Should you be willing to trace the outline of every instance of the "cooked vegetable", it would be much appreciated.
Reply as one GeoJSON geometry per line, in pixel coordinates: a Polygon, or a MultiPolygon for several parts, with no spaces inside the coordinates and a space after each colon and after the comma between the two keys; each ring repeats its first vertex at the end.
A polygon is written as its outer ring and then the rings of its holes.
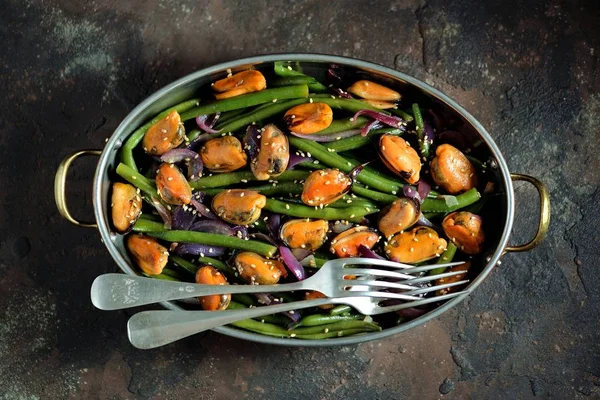
{"type": "Polygon", "coordinates": [[[264,258],[257,254],[252,252],[242,252],[237,254],[234,261],[235,267],[242,278],[251,284],[262,285],[267,285],[276,284],[279,280],[281,276],[281,269],[284,268],[280,261],[276,260],[272,260],[264,258]]]}
{"type": "Polygon", "coordinates": [[[380,137],[379,146],[379,151],[380,157],[383,162],[390,170],[404,179],[411,184],[416,183],[420,178],[421,163],[419,156],[406,140],[398,136],[384,134],[380,137]]]}
{"type": "Polygon", "coordinates": [[[431,175],[435,183],[451,194],[456,194],[464,192],[477,186],[477,176],[475,168],[462,152],[453,146],[448,144],[443,144],[436,148],[436,156],[431,162],[431,175]]]}
{"type": "Polygon", "coordinates": [[[311,206],[319,206],[329,204],[339,199],[350,190],[352,183],[352,179],[337,169],[326,169],[312,172],[306,179],[303,188],[301,198],[304,204],[311,206]]]}
{"type": "Polygon", "coordinates": [[[212,208],[217,215],[222,219],[232,224],[247,225],[253,223],[260,217],[262,208],[266,205],[266,197],[254,191],[241,189],[229,189],[220,193],[213,198],[212,204],[212,208]]]}
{"type": "Polygon", "coordinates": [[[416,103],[412,105],[413,116],[414,115],[416,129],[418,142],[421,155],[425,161],[429,158],[430,152],[430,147],[433,142],[433,131],[431,127],[426,126],[419,107],[416,103]]]}
{"type": "Polygon", "coordinates": [[[204,166],[212,172],[219,173],[232,172],[245,166],[247,162],[247,158],[246,154],[243,150],[241,142],[236,138],[232,136],[225,136],[207,141],[201,149],[200,153],[204,166]]]}
{"type": "Polygon", "coordinates": [[[137,265],[142,271],[148,275],[157,275],[161,274],[168,261],[169,252],[166,248],[159,244],[157,240],[153,238],[136,234],[132,234],[128,236],[126,243],[128,249],[137,265]]]}
{"type": "Polygon", "coordinates": [[[327,239],[327,234],[329,229],[329,225],[328,221],[320,219],[315,220],[305,219],[292,219],[281,226],[280,237],[290,248],[295,249],[300,248],[314,251],[318,249],[324,244],[327,239]]]}
{"type": "Polygon", "coordinates": [[[347,91],[351,93],[361,97],[365,99],[372,100],[389,101],[393,102],[395,101],[399,101],[401,98],[400,94],[397,92],[384,86],[374,82],[366,80],[361,80],[356,82],[349,87],[347,91]]]}
{"type": "Polygon", "coordinates": [[[400,198],[396,200],[388,207],[381,212],[378,224],[379,231],[383,233],[386,238],[409,228],[418,221],[420,214],[420,207],[414,200],[407,198],[400,198]]]}
{"type": "Polygon", "coordinates": [[[257,180],[264,180],[281,175],[286,169],[290,158],[288,138],[273,124],[269,124],[259,131],[259,133],[256,137],[258,144],[249,138],[245,146],[251,152],[251,156],[250,168],[257,180]],[[249,149],[254,147],[255,151],[249,149]]]}
{"type": "Polygon", "coordinates": [[[482,218],[475,214],[463,210],[458,212],[454,212],[445,217],[442,223],[443,228],[445,233],[450,239],[462,251],[467,254],[472,255],[479,254],[482,250],[482,245],[485,239],[484,233],[482,227],[482,218]]]}
{"type": "Polygon", "coordinates": [[[152,125],[146,132],[143,138],[143,148],[145,152],[151,155],[161,155],[178,146],[185,140],[185,130],[179,114],[175,109],[167,115],[152,125]]]}
{"type": "Polygon", "coordinates": [[[328,220],[341,220],[360,221],[363,216],[378,212],[378,209],[372,209],[368,207],[357,207],[335,208],[329,207],[325,208],[313,207],[268,198],[266,202],[265,209],[274,212],[295,217],[306,218],[318,218],[328,220]]]}
{"type": "Polygon", "coordinates": [[[308,97],[308,88],[305,84],[264,90],[258,92],[246,94],[227,99],[219,100],[215,102],[205,104],[192,108],[181,114],[181,119],[185,121],[196,118],[201,115],[205,115],[234,110],[287,99],[304,98],[308,97]]]}
{"type": "MultiPolygon", "coordinates": [[[[198,269],[195,275],[195,282],[199,284],[218,285],[229,285],[223,274],[210,265],[205,265],[198,269]]],[[[231,300],[231,294],[224,294],[222,295],[200,296],[198,299],[203,309],[211,311],[222,310],[226,310],[231,300]]]]}
{"type": "MultiPolygon", "coordinates": [[[[428,261],[439,264],[481,253],[485,237],[478,212],[487,205],[480,201],[475,170],[481,170],[480,149],[475,147],[468,160],[461,151],[470,145],[453,120],[443,120],[441,114],[415,103],[410,110],[398,109],[401,94],[369,79],[367,71],[346,71],[333,64],[327,73],[327,86],[302,71],[300,64],[283,62],[274,64],[274,74],[263,74],[265,65],[232,74],[200,90],[202,94],[213,92],[217,100],[192,99],[169,108],[136,130],[124,143],[111,196],[111,214],[115,230],[122,234],[132,260],[142,273],[157,279],[180,280],[210,284],[271,284],[304,279],[332,258],[357,256],[376,259],[390,259],[412,264],[428,261]],[[433,143],[438,146],[433,160],[429,153],[433,143]],[[142,141],[145,152],[135,150],[142,141]],[[448,143],[465,145],[454,149],[448,143]],[[190,130],[185,135],[182,121],[190,130]],[[133,156],[139,157],[140,171],[133,156]],[[166,266],[169,260],[175,269],[166,266]]],[[[308,339],[324,339],[377,331],[396,322],[398,315],[374,317],[374,322],[363,321],[364,317],[348,306],[327,305],[328,315],[318,308],[280,314],[236,323],[237,327],[267,335],[308,339]]],[[[299,291],[292,293],[200,297],[202,309],[217,310],[250,307],[322,297],[323,293],[299,291]]],[[[431,312],[436,303],[432,304],[398,311],[403,321],[431,312]]],[[[422,295],[427,298],[443,294],[430,292],[422,295]]],[[[444,272],[434,268],[429,274],[444,272]]]]}
{"type": "Polygon", "coordinates": [[[247,70],[235,74],[226,78],[217,81],[212,84],[213,91],[219,92],[215,96],[216,99],[225,99],[253,92],[260,91],[266,88],[266,82],[265,78],[261,72],[254,70],[247,70]]]}
{"type": "Polygon", "coordinates": [[[444,239],[439,237],[438,233],[434,230],[428,227],[421,226],[395,235],[390,239],[385,247],[385,254],[392,260],[404,263],[418,263],[432,259],[439,256],[446,249],[447,243],[444,239]]]}
{"type": "Polygon", "coordinates": [[[131,227],[137,220],[141,214],[142,210],[142,201],[137,188],[132,185],[116,182],[112,185],[111,208],[111,213],[113,225],[118,232],[123,233],[129,231],[131,227]]]}
{"type": "Polygon", "coordinates": [[[177,167],[173,164],[164,163],[159,166],[156,177],[156,183],[158,192],[163,200],[168,203],[176,205],[187,204],[191,203],[192,193],[191,188],[185,177],[177,167]]]}
{"type": "Polygon", "coordinates": [[[327,128],[331,125],[333,118],[333,112],[331,108],[328,104],[320,102],[314,102],[299,105],[290,109],[285,113],[284,118],[289,130],[294,133],[303,134],[313,134],[327,128]]]}
{"type": "Polygon", "coordinates": [[[379,239],[379,235],[373,230],[366,226],[357,226],[341,233],[334,238],[331,242],[330,251],[340,258],[349,257],[357,257],[360,253],[360,245],[370,249],[376,244],[379,239]]]}

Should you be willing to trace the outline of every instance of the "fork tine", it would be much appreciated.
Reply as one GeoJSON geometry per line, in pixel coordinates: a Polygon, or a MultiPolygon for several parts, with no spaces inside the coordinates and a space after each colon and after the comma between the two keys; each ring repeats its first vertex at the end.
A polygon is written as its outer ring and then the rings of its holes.
{"type": "Polygon", "coordinates": [[[459,261],[461,262],[456,262],[441,264],[435,264],[427,265],[405,269],[402,270],[402,273],[409,274],[424,272],[441,268],[445,268],[450,267],[461,265],[465,263],[464,261],[459,261]]]}
{"type": "Polygon", "coordinates": [[[385,267],[397,268],[414,271],[414,273],[419,272],[426,271],[431,269],[451,267],[454,266],[464,264],[464,261],[460,261],[441,264],[435,264],[418,267],[412,265],[388,260],[365,258],[348,258],[344,260],[344,265],[373,265],[385,267]]]}
{"type": "Polygon", "coordinates": [[[353,288],[347,290],[354,290],[355,293],[370,287],[377,287],[385,289],[402,289],[408,291],[400,293],[407,295],[421,294],[461,285],[469,282],[469,280],[464,280],[422,288],[416,288],[405,284],[392,282],[373,280],[341,280],[337,283],[341,285],[353,288]]]}
{"type": "Polygon", "coordinates": [[[413,276],[397,272],[376,269],[366,268],[345,268],[341,271],[343,271],[345,275],[368,275],[385,277],[408,280],[409,279],[414,279],[413,276]]]}
{"type": "Polygon", "coordinates": [[[381,306],[372,311],[372,315],[376,315],[400,310],[402,309],[414,307],[427,304],[441,301],[468,294],[470,293],[470,290],[464,290],[466,291],[457,292],[425,299],[405,303],[396,305],[388,306],[381,306]]]}
{"type": "Polygon", "coordinates": [[[404,282],[404,283],[411,284],[423,282],[427,282],[429,281],[447,277],[449,277],[457,275],[466,274],[467,272],[466,270],[462,270],[460,271],[453,271],[439,274],[435,275],[428,275],[420,277],[409,279],[404,282]]]}
{"type": "Polygon", "coordinates": [[[400,279],[404,279],[403,283],[410,285],[416,283],[426,282],[437,279],[452,276],[466,273],[466,271],[455,271],[434,275],[429,275],[415,278],[411,275],[392,271],[374,269],[364,268],[344,268],[343,270],[346,275],[356,275],[360,276],[367,275],[400,279]]]}
{"type": "Polygon", "coordinates": [[[414,288],[413,286],[401,283],[375,280],[346,280],[342,279],[338,281],[340,286],[352,287],[363,286],[370,286],[386,288],[395,289],[400,289],[412,291],[414,288]]]}

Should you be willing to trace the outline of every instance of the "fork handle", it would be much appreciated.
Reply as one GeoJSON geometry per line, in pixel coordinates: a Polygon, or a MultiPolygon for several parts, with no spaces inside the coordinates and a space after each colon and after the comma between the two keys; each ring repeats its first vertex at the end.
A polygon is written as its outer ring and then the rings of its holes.
{"type": "Polygon", "coordinates": [[[277,285],[214,285],[196,284],[183,282],[165,281],[145,277],[111,273],[98,276],[93,282],[90,293],[93,306],[103,310],[117,310],[166,301],[177,300],[199,296],[247,293],[279,292],[309,289],[310,278],[304,281],[277,285]]]}
{"type": "Polygon", "coordinates": [[[272,314],[334,303],[336,299],[328,298],[321,298],[261,307],[239,310],[209,311],[177,311],[163,310],[143,311],[132,316],[127,323],[127,329],[129,340],[137,349],[149,349],[159,347],[175,341],[216,327],[251,318],[255,318],[272,314]]]}

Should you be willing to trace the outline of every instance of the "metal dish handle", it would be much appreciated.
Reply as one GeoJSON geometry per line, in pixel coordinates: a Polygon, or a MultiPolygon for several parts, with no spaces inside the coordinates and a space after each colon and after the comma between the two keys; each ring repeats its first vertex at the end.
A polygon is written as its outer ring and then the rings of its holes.
{"type": "Polygon", "coordinates": [[[101,150],[80,150],[64,158],[59,165],[55,174],[54,191],[56,205],[60,214],[70,222],[78,226],[85,227],[96,228],[97,224],[94,222],[85,222],[76,220],[69,212],[66,201],[66,179],[69,168],[72,162],[77,158],[81,156],[100,156],[102,152],[101,150]]]}
{"type": "Polygon", "coordinates": [[[525,181],[530,183],[535,187],[538,192],[540,200],[540,212],[538,228],[534,238],[525,244],[505,247],[504,252],[521,252],[530,250],[538,245],[545,237],[549,227],[551,210],[550,209],[550,198],[549,193],[545,185],[540,181],[532,176],[520,174],[511,173],[511,179],[514,181],[525,181]]]}

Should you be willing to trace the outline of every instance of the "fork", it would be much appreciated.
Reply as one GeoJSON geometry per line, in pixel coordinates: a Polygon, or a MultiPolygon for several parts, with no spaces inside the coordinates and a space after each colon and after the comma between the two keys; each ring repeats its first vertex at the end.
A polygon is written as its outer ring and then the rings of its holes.
{"type": "Polygon", "coordinates": [[[376,290],[365,290],[349,293],[348,289],[358,286],[384,289],[407,290],[403,293],[385,293],[386,298],[414,301],[421,299],[413,295],[425,293],[444,288],[439,286],[415,290],[413,285],[464,273],[467,271],[454,271],[440,274],[415,277],[412,274],[440,268],[449,267],[463,264],[463,262],[456,262],[418,267],[386,260],[366,258],[340,258],[328,261],[312,276],[299,282],[271,285],[211,285],[157,280],[150,278],[117,274],[106,274],[98,276],[93,282],[90,293],[93,306],[103,310],[117,310],[166,301],[179,300],[197,296],[248,293],[264,293],[285,292],[299,290],[316,290],[328,297],[361,296],[377,296],[384,292],[376,290]],[[403,273],[373,268],[348,268],[349,265],[364,265],[403,269],[403,273]],[[389,282],[375,278],[392,278],[403,282],[389,282]],[[349,276],[355,276],[360,279],[343,279],[349,276]]]}
{"type": "MultiPolygon", "coordinates": [[[[376,315],[427,304],[469,294],[471,290],[467,290],[395,305],[380,305],[381,302],[390,299],[387,295],[393,295],[394,293],[379,292],[378,297],[371,297],[363,296],[357,297],[347,296],[335,298],[322,298],[267,306],[241,310],[207,311],[177,311],[165,310],[143,311],[132,316],[127,323],[127,331],[130,342],[134,347],[141,349],[149,349],[159,347],[198,333],[224,325],[251,318],[256,318],[280,312],[284,312],[330,304],[345,304],[351,306],[364,315],[376,315]]],[[[463,281],[439,286],[437,288],[453,286],[467,282],[463,281]]],[[[423,290],[419,289],[413,292],[423,290]]]]}

